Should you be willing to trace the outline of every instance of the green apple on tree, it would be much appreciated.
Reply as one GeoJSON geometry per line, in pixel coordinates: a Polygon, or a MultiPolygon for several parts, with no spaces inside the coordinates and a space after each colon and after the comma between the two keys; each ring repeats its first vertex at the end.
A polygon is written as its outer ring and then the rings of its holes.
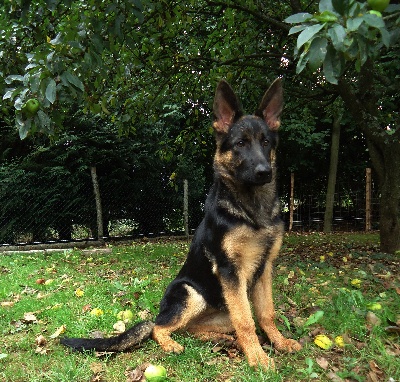
{"type": "Polygon", "coordinates": [[[23,104],[22,111],[31,116],[33,116],[36,114],[40,107],[40,104],[38,100],[33,98],[31,99],[29,99],[24,105],[23,104]]]}
{"type": "Polygon", "coordinates": [[[367,2],[371,9],[375,11],[382,12],[386,9],[390,2],[390,0],[367,0],[367,2]]]}

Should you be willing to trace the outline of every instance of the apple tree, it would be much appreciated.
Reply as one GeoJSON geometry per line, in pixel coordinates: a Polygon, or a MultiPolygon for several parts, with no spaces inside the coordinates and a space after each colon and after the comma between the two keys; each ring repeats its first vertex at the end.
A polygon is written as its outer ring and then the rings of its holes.
{"type": "Polygon", "coordinates": [[[369,0],[368,3],[351,0],[320,0],[318,12],[313,14],[304,12],[289,16],[285,21],[293,25],[288,35],[298,34],[295,55],[297,59],[296,73],[302,73],[306,68],[313,73],[317,84],[322,87],[328,83],[336,85],[338,93],[343,100],[346,107],[366,139],[371,161],[380,186],[380,228],[381,250],[385,252],[400,251],[400,112],[398,106],[400,102],[400,5],[388,5],[388,0],[369,0]]]}
{"type": "Polygon", "coordinates": [[[118,104],[115,88],[123,82],[122,78],[129,78],[128,64],[133,63],[129,45],[135,45],[138,30],[143,20],[143,9],[150,6],[147,0],[117,1],[44,0],[32,1],[17,0],[0,3],[0,91],[4,105],[8,106],[12,105],[15,110],[15,123],[21,138],[26,137],[29,132],[39,131],[49,135],[61,130],[65,117],[70,116],[73,105],[84,105],[85,110],[97,114],[110,115],[109,108],[118,104]]]}

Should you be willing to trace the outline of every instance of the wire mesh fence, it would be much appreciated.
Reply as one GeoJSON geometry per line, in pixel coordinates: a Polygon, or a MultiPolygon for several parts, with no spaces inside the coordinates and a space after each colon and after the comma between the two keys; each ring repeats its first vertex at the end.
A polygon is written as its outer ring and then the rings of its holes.
{"type": "MultiPolygon", "coordinates": [[[[26,187],[27,179],[22,173],[20,181],[10,185],[0,178],[0,246],[63,242],[74,242],[98,239],[98,210],[96,204],[92,179],[89,170],[70,180],[55,172],[39,179],[33,179],[26,187]]],[[[189,181],[186,194],[183,180],[172,184],[168,178],[161,176],[148,182],[142,179],[138,181],[128,181],[100,174],[98,180],[101,202],[103,230],[101,239],[110,240],[138,238],[142,237],[173,236],[192,234],[202,219],[207,187],[194,189],[189,181]]],[[[352,231],[365,229],[365,188],[335,194],[333,225],[334,230],[352,231]]],[[[325,204],[324,193],[318,192],[313,195],[295,193],[293,221],[293,230],[322,230],[324,217],[325,204]]],[[[372,229],[378,228],[379,215],[378,192],[374,190],[372,200],[372,229]]],[[[282,216],[287,226],[289,220],[288,209],[289,199],[282,197],[282,216]]]]}

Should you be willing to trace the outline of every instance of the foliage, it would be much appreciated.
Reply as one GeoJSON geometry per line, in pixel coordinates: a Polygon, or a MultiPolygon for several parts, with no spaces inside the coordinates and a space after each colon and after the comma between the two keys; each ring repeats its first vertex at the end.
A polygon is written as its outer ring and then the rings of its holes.
{"type": "MultiPolygon", "coordinates": [[[[194,216],[201,216],[199,200],[204,201],[204,186],[203,169],[199,160],[196,161],[196,169],[190,161],[193,157],[181,155],[176,158],[163,159],[165,150],[158,144],[168,132],[172,137],[177,122],[172,117],[154,126],[144,126],[134,137],[120,136],[113,125],[105,124],[100,118],[88,120],[79,114],[65,122],[68,126],[58,137],[51,142],[27,138],[23,143],[28,144],[20,154],[17,150],[11,150],[12,144],[8,143],[4,152],[0,168],[0,218],[1,224],[0,239],[4,242],[12,242],[23,235],[37,242],[56,237],[70,241],[72,233],[72,225],[83,225],[91,229],[94,236],[96,217],[89,167],[96,166],[100,184],[103,208],[104,227],[108,228],[109,222],[127,219],[135,221],[139,232],[144,233],[165,231],[166,220],[170,221],[171,228],[179,228],[174,211],[183,209],[182,192],[174,192],[173,186],[181,188],[184,177],[189,180],[191,188],[190,194],[191,210],[194,216]],[[169,179],[174,173],[174,185],[169,179]],[[163,124],[168,125],[168,130],[163,124]]],[[[10,135],[3,134],[10,139],[10,135]]],[[[14,139],[18,140],[14,133],[14,139]]]]}
{"type": "Polygon", "coordinates": [[[285,19],[286,23],[299,24],[290,29],[289,35],[299,33],[294,55],[298,57],[296,72],[301,73],[307,64],[314,73],[320,69],[326,80],[337,85],[339,77],[345,72],[347,61],[354,62],[355,68],[358,72],[368,59],[376,59],[384,48],[388,49],[397,43],[400,36],[398,31],[400,5],[391,5],[384,11],[390,14],[384,18],[370,11],[367,3],[348,0],[343,1],[323,0],[319,2],[319,12],[314,14],[306,13],[298,13],[285,19]]]}

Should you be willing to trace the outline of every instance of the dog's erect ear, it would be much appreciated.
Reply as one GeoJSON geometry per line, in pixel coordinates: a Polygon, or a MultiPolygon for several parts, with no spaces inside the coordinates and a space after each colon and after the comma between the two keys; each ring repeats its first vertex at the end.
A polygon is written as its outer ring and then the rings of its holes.
{"type": "Polygon", "coordinates": [[[214,118],[213,125],[214,129],[219,133],[226,133],[235,120],[236,120],[243,114],[239,100],[230,86],[226,81],[223,80],[219,82],[216,90],[213,107],[214,118]]]}
{"type": "Polygon", "coordinates": [[[283,107],[283,93],[282,82],[280,78],[277,78],[272,84],[269,89],[265,93],[258,109],[255,114],[263,119],[271,130],[277,130],[280,126],[280,117],[283,107]]]}

